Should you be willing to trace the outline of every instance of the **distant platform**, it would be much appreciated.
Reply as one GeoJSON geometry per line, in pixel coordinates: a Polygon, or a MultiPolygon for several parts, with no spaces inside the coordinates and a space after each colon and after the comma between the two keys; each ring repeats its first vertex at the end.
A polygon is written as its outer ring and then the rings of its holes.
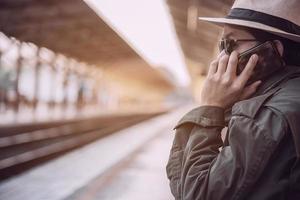
{"type": "Polygon", "coordinates": [[[142,114],[150,113],[163,112],[172,108],[170,106],[162,108],[163,107],[157,107],[149,108],[148,106],[140,107],[142,106],[130,107],[119,108],[109,110],[105,108],[98,106],[87,106],[81,109],[78,109],[74,106],[70,106],[63,109],[59,106],[57,106],[52,109],[45,106],[42,106],[35,110],[26,107],[22,108],[16,113],[12,110],[8,110],[4,112],[0,113],[0,127],[5,126],[10,126],[26,124],[42,123],[55,122],[63,120],[74,120],[94,117],[103,116],[114,115],[131,114],[135,114],[144,113],[142,114]]]}

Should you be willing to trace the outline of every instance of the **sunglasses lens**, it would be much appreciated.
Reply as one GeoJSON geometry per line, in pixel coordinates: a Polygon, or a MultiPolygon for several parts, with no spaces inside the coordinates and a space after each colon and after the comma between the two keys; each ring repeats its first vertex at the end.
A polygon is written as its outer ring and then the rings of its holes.
{"type": "Polygon", "coordinates": [[[225,40],[220,40],[219,43],[219,51],[222,52],[225,48],[225,40]]]}
{"type": "Polygon", "coordinates": [[[227,55],[231,54],[235,45],[235,42],[232,40],[228,40],[227,43],[225,50],[226,48],[225,52],[226,50],[226,54],[229,54],[227,55]]]}
{"type": "Polygon", "coordinates": [[[223,39],[219,41],[219,50],[221,53],[224,49],[225,51],[225,53],[229,55],[231,53],[232,49],[232,41],[226,40],[227,39],[223,39]]]}

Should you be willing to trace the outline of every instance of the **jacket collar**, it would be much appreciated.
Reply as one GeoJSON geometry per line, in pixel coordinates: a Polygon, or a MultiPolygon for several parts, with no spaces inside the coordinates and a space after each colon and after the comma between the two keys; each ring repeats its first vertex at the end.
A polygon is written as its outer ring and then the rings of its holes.
{"type": "MultiPolygon", "coordinates": [[[[290,79],[294,77],[299,77],[300,75],[300,66],[294,66],[286,65],[285,67],[271,75],[270,77],[263,81],[257,90],[252,96],[253,97],[258,96],[264,94],[273,89],[277,87],[279,87],[285,82],[290,79]]],[[[225,123],[227,127],[231,117],[231,109],[233,108],[228,108],[230,109],[225,110],[225,123]]]]}
{"type": "Polygon", "coordinates": [[[292,66],[286,65],[285,67],[280,70],[276,72],[267,79],[263,81],[257,90],[253,95],[253,97],[256,96],[261,95],[266,93],[272,89],[278,87],[285,82],[290,79],[294,77],[299,77],[300,75],[300,66],[292,66]]]}

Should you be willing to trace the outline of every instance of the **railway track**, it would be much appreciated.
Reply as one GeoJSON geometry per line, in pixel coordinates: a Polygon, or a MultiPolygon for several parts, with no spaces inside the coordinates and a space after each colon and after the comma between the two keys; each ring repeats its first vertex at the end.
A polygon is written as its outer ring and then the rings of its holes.
{"type": "Polygon", "coordinates": [[[17,174],[69,151],[87,144],[107,135],[142,121],[163,113],[155,113],[153,114],[116,115],[96,117],[85,119],[70,120],[64,121],[59,121],[48,123],[28,124],[13,126],[0,127],[0,180],[2,180],[17,174]]]}

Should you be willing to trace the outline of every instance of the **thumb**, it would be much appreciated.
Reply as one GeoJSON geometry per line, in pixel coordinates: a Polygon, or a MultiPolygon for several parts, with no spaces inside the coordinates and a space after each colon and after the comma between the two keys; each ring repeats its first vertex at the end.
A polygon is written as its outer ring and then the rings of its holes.
{"type": "Polygon", "coordinates": [[[247,99],[248,98],[256,91],[258,87],[261,83],[262,81],[259,80],[244,88],[244,91],[243,91],[241,96],[240,99],[241,100],[247,99]]]}

